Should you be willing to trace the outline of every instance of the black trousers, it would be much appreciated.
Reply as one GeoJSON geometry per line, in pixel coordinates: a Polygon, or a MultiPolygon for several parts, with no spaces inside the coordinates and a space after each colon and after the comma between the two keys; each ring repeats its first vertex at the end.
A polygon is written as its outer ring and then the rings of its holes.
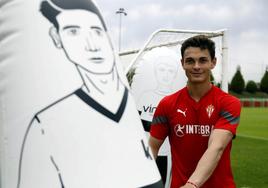
{"type": "Polygon", "coordinates": [[[159,171],[164,185],[165,185],[166,181],[167,173],[167,169],[168,157],[166,156],[157,156],[156,161],[157,166],[159,171]]]}

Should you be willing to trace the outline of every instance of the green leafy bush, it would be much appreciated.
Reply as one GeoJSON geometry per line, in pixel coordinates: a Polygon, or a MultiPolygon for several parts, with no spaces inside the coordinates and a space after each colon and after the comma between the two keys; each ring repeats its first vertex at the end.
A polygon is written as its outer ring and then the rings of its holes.
{"type": "Polygon", "coordinates": [[[258,89],[257,85],[254,81],[250,80],[249,82],[248,80],[246,87],[246,91],[250,93],[255,93],[258,89]]]}

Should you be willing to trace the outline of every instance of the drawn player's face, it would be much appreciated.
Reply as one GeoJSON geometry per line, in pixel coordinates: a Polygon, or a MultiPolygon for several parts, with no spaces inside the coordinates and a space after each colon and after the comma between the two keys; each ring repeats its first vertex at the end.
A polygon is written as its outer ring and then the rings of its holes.
{"type": "Polygon", "coordinates": [[[63,48],[68,59],[82,68],[90,72],[97,74],[105,74],[111,72],[114,65],[114,57],[110,42],[108,37],[98,16],[91,12],[83,10],[65,10],[56,17],[59,24],[59,28],[58,33],[62,48],[63,48]]]}
{"type": "MultiPolygon", "coordinates": [[[[164,61],[158,63],[155,68],[155,73],[158,84],[169,86],[172,85],[174,79],[177,73],[177,69],[176,65],[171,65],[171,64],[164,61]]],[[[169,60],[168,58],[166,61],[169,60]]]]}

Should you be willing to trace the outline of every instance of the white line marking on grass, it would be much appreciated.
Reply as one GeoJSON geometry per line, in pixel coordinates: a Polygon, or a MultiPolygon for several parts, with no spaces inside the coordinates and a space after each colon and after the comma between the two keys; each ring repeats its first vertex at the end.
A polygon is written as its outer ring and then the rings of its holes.
{"type": "Polygon", "coordinates": [[[268,141],[268,138],[261,137],[251,136],[241,134],[237,134],[238,137],[241,137],[254,139],[261,140],[268,141]]]}

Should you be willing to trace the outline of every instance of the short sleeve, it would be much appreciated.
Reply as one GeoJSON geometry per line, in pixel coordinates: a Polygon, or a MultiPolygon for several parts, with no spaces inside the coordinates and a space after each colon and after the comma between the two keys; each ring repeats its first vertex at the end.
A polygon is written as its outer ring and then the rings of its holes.
{"type": "Polygon", "coordinates": [[[169,131],[168,123],[168,119],[167,106],[168,106],[166,101],[166,97],[162,99],[158,105],[154,114],[153,119],[151,124],[150,133],[151,136],[161,140],[164,140],[168,135],[168,129],[169,131]]]}
{"type": "Polygon", "coordinates": [[[46,140],[46,135],[42,125],[39,120],[35,117],[30,123],[29,128],[25,134],[25,143],[22,144],[21,152],[19,169],[18,186],[19,188],[40,187],[62,187],[61,182],[59,178],[59,173],[55,167],[52,161],[53,157],[50,150],[51,146],[49,146],[46,140]]]}
{"type": "Polygon", "coordinates": [[[234,135],[236,134],[236,130],[239,124],[240,119],[241,105],[240,101],[236,98],[232,96],[228,95],[226,96],[224,96],[221,101],[221,106],[219,114],[220,118],[219,119],[215,125],[214,129],[222,129],[229,130],[234,135]]]}

